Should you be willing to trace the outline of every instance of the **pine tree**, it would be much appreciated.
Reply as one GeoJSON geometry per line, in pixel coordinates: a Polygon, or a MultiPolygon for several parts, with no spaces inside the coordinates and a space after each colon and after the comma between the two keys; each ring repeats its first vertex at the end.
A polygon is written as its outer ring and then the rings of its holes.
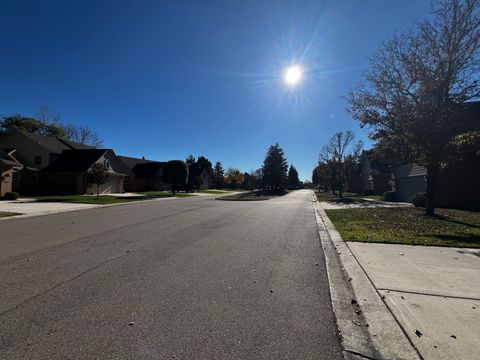
{"type": "Polygon", "coordinates": [[[300,186],[300,181],[298,176],[298,172],[294,166],[292,164],[289,169],[288,176],[288,188],[291,189],[298,189],[300,186]]]}
{"type": "Polygon", "coordinates": [[[277,142],[275,145],[270,146],[267,152],[262,168],[263,178],[262,177],[263,188],[277,192],[284,190],[287,185],[287,174],[288,166],[287,161],[285,157],[283,149],[282,149],[277,142]]]}
{"type": "Polygon", "coordinates": [[[222,188],[224,185],[224,170],[222,165],[220,161],[216,162],[215,166],[213,170],[213,174],[214,184],[216,188],[222,188]]]}

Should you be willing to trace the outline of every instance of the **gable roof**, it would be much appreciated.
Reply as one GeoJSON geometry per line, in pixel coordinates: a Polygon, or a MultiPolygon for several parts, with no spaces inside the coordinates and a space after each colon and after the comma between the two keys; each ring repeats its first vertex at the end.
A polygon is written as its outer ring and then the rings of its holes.
{"type": "Polygon", "coordinates": [[[141,177],[145,177],[156,176],[160,171],[160,175],[163,175],[163,169],[166,163],[164,162],[155,162],[151,161],[149,162],[136,164],[132,170],[135,175],[141,177]]]}
{"type": "Polygon", "coordinates": [[[47,149],[51,152],[61,154],[65,150],[71,149],[71,147],[61,141],[60,142],[58,138],[39,135],[37,135],[24,131],[18,131],[22,134],[34,142],[42,146],[47,149]]]}
{"type": "Polygon", "coordinates": [[[78,150],[89,149],[96,149],[96,147],[85,144],[72,141],[69,141],[64,139],[58,138],[57,140],[63,143],[68,146],[72,149],[78,150]]]}
{"type": "Polygon", "coordinates": [[[126,165],[129,170],[133,170],[134,167],[138,164],[151,163],[155,163],[155,161],[149,160],[147,160],[143,158],[138,158],[122,156],[118,156],[119,159],[126,165]]]}
{"type": "Polygon", "coordinates": [[[51,165],[42,170],[46,172],[85,172],[103,155],[108,151],[112,151],[109,149],[85,149],[81,150],[64,150],[58,160],[51,165]]]}

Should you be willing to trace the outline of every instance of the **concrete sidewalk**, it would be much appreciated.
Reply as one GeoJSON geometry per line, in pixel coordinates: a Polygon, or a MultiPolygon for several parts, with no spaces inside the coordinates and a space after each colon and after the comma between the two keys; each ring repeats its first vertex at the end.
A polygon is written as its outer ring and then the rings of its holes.
{"type": "MultiPolygon", "coordinates": [[[[365,320],[369,325],[365,325],[377,354],[371,355],[358,343],[359,333],[348,322],[348,314],[343,311],[336,311],[337,323],[344,337],[343,345],[365,358],[380,359],[429,359],[433,360],[470,359],[480,359],[480,249],[451,248],[352,242],[344,242],[325,212],[321,202],[317,208],[320,239],[324,248],[332,247],[334,255],[327,257],[327,268],[333,257],[338,257],[365,320]]],[[[335,293],[336,280],[329,275],[332,298],[335,293]]],[[[358,318],[357,325],[363,325],[358,318]]]]}
{"type": "Polygon", "coordinates": [[[480,359],[480,250],[453,248],[347,242],[348,247],[410,340],[415,346],[424,359],[480,359]]]}

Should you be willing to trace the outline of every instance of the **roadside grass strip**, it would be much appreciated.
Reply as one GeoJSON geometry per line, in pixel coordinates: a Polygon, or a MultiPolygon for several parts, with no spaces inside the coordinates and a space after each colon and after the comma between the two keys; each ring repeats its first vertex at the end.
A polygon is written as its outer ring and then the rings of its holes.
{"type": "Polygon", "coordinates": [[[349,209],[325,210],[328,216],[345,241],[352,241],[382,243],[439,246],[480,248],[480,212],[451,209],[436,209],[436,217],[425,216],[423,208],[364,208],[362,209],[349,209]]]}

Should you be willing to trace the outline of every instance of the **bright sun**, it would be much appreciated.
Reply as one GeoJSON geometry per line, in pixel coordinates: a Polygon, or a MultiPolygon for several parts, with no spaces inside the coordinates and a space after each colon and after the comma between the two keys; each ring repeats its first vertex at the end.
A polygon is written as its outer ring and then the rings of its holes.
{"type": "Polygon", "coordinates": [[[286,69],[284,73],[284,80],[286,84],[290,86],[294,86],[298,84],[301,80],[303,75],[302,70],[298,65],[293,65],[286,69]]]}

